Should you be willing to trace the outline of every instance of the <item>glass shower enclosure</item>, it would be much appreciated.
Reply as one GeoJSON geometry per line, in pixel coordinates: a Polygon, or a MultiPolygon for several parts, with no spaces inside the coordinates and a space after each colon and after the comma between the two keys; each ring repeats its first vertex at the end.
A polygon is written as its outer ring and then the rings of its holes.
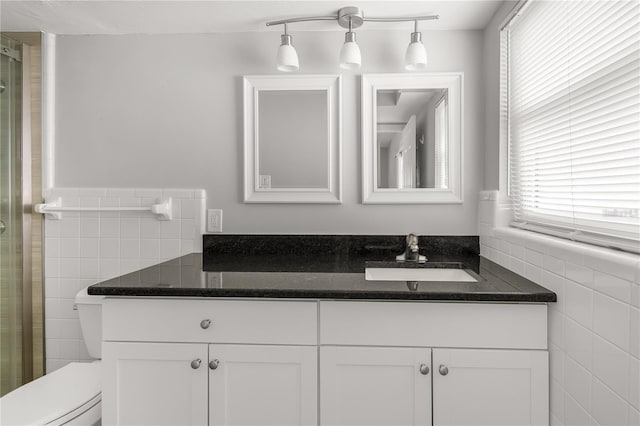
{"type": "Polygon", "coordinates": [[[29,348],[29,343],[25,341],[26,324],[23,318],[29,308],[25,306],[26,289],[25,280],[25,264],[24,260],[25,248],[24,238],[30,232],[24,223],[23,172],[22,123],[23,76],[22,63],[22,49],[20,44],[2,35],[0,49],[0,396],[21,385],[29,374],[24,350],[29,348]]]}

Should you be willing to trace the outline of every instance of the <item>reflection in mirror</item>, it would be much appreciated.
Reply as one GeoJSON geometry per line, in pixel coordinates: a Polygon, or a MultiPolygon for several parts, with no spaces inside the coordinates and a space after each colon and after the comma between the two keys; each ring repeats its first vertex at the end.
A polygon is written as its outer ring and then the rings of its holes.
{"type": "Polygon", "coordinates": [[[372,204],[462,204],[462,198],[463,74],[459,72],[439,72],[435,73],[407,74],[363,74],[362,79],[362,187],[363,203],[372,204]]]}
{"type": "Polygon", "coordinates": [[[448,188],[448,176],[447,89],[435,89],[389,89],[377,90],[376,99],[376,115],[377,184],[377,188],[448,188]]]}
{"type": "Polygon", "coordinates": [[[327,148],[328,132],[328,92],[324,90],[272,90],[258,92],[258,150],[259,188],[329,188],[329,152],[327,148]]]}

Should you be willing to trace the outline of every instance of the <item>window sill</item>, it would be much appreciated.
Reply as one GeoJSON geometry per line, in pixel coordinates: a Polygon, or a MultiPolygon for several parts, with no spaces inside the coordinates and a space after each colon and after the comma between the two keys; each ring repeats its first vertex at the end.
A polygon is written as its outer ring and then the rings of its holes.
{"type": "Polygon", "coordinates": [[[640,284],[640,256],[612,249],[587,244],[516,228],[504,226],[493,227],[489,236],[512,243],[516,244],[552,257],[561,259],[582,266],[586,266],[617,277],[640,284]]]}

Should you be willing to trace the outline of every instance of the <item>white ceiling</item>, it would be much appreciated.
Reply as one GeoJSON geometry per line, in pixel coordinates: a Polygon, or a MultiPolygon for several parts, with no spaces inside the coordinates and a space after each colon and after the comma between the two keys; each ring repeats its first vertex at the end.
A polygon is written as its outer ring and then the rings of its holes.
{"type": "MultiPolygon", "coordinates": [[[[478,0],[348,1],[314,0],[278,1],[266,0],[190,0],[174,1],[108,0],[62,1],[0,0],[0,31],[41,31],[59,34],[170,34],[281,31],[281,28],[267,28],[264,22],[299,16],[333,15],[343,6],[360,6],[364,11],[365,17],[407,16],[436,14],[440,15],[439,21],[426,21],[420,24],[420,30],[450,30],[483,29],[501,4],[502,0],[478,0]]],[[[344,31],[334,21],[296,23],[290,25],[290,31],[302,31],[327,30],[344,31]]],[[[396,28],[406,29],[411,23],[382,23],[366,22],[360,30],[396,28]]]]}

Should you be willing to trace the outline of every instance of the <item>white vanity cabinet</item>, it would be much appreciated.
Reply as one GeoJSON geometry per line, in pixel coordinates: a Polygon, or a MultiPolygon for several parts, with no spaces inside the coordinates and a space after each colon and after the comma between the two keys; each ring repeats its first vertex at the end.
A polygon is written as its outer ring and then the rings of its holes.
{"type": "Polygon", "coordinates": [[[209,345],[209,359],[217,368],[209,370],[209,426],[244,425],[281,426],[288,425],[317,425],[317,391],[318,387],[317,366],[317,348],[308,346],[252,345],[209,345]]]}
{"type": "Polygon", "coordinates": [[[386,425],[492,425],[548,425],[548,396],[547,307],[543,304],[364,302],[320,302],[320,424],[325,426],[386,425]]]}
{"type": "Polygon", "coordinates": [[[379,426],[431,425],[431,355],[430,350],[422,348],[362,347],[320,347],[321,419],[321,425],[359,425],[379,426]]]}
{"type": "Polygon", "coordinates": [[[317,365],[317,302],[237,301],[128,298],[106,300],[103,309],[103,351],[104,381],[102,401],[104,425],[317,425],[317,392],[318,388],[317,365]]]}
{"type": "Polygon", "coordinates": [[[504,426],[523,425],[547,425],[549,421],[548,408],[548,352],[539,350],[433,349],[433,424],[440,426],[451,425],[504,426]]]}
{"type": "Polygon", "coordinates": [[[547,306],[543,304],[301,300],[257,300],[162,298],[109,298],[103,306],[103,360],[105,376],[103,395],[103,425],[115,424],[306,425],[548,425],[548,394],[547,306]]]}
{"type": "Polygon", "coordinates": [[[517,350],[436,349],[372,347],[322,347],[320,351],[321,424],[346,426],[357,425],[383,426],[472,425],[480,426],[543,425],[548,424],[547,353],[543,351],[517,350]]]}
{"type": "Polygon", "coordinates": [[[207,374],[206,370],[207,344],[161,343],[104,342],[102,351],[104,375],[102,396],[103,425],[205,425],[207,421],[207,374]],[[196,369],[191,368],[191,363],[199,359],[206,364],[196,369]]]}

